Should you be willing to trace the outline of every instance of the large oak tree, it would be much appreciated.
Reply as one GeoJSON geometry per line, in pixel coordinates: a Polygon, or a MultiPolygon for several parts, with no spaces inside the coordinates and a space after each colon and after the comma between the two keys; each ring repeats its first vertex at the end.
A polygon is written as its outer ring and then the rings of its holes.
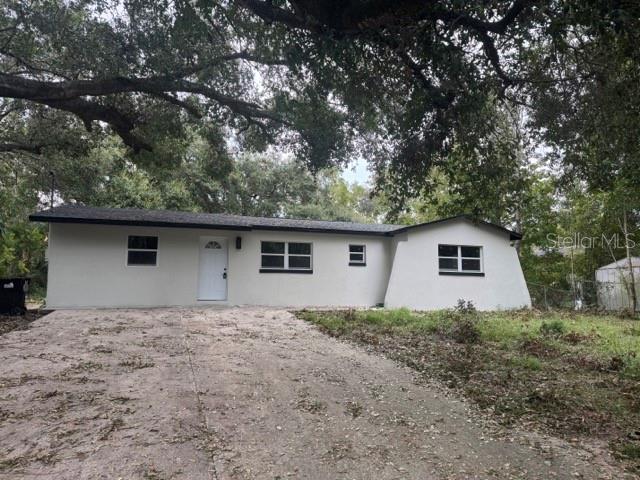
{"type": "MultiPolygon", "coordinates": [[[[543,140],[556,150],[558,161],[601,185],[618,175],[638,173],[639,139],[619,127],[637,121],[639,103],[637,50],[640,13],[636,2],[620,0],[489,0],[484,2],[397,0],[176,0],[100,0],[42,1],[6,0],[0,8],[0,95],[3,99],[0,152],[20,150],[36,154],[63,141],[62,147],[92,135],[52,135],[40,128],[43,122],[64,125],[79,120],[87,131],[113,130],[133,152],[148,156],[166,148],[166,137],[181,139],[184,124],[206,124],[219,131],[212,139],[233,138],[233,143],[257,147],[277,143],[294,149],[297,155],[315,169],[342,162],[356,149],[370,160],[390,197],[399,199],[423,191],[431,167],[449,168],[452,151],[456,153],[456,168],[465,164],[459,153],[470,155],[469,165],[489,165],[491,158],[477,159],[500,149],[499,126],[488,106],[501,102],[523,106],[543,140]],[[598,165],[606,162],[605,176],[598,165]]],[[[490,180],[492,168],[469,171],[490,180]]]]}

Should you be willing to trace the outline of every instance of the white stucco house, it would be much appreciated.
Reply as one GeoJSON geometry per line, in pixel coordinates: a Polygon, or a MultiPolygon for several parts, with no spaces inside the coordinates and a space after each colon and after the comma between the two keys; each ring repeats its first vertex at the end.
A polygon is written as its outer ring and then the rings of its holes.
{"type": "Polygon", "coordinates": [[[513,241],[521,238],[519,234],[496,225],[461,216],[410,226],[354,223],[131,209],[113,209],[78,206],[59,206],[30,216],[30,220],[49,223],[47,308],[185,306],[209,304],[240,305],[368,307],[378,305],[426,310],[454,307],[458,299],[471,300],[477,308],[485,310],[530,307],[530,298],[513,241]]]}

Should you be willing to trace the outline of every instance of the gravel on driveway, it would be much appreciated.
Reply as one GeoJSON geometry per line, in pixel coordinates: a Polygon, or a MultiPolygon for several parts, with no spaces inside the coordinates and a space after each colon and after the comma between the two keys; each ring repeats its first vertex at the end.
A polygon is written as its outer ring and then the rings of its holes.
{"type": "Polygon", "coordinates": [[[57,311],[35,322],[30,330],[15,331],[0,337],[0,479],[312,479],[620,479],[626,475],[617,469],[603,448],[573,444],[537,433],[498,427],[463,401],[452,397],[435,383],[426,383],[411,370],[383,357],[326,336],[283,309],[253,308],[189,308],[57,311]]]}

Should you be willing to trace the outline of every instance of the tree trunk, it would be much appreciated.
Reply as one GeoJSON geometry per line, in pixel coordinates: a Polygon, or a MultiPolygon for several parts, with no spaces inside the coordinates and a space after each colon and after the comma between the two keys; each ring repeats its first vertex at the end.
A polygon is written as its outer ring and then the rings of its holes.
{"type": "MultiPolygon", "coordinates": [[[[515,215],[515,231],[521,234],[522,234],[522,221],[519,206],[516,210],[515,215]]],[[[516,240],[514,244],[518,256],[520,256],[521,244],[521,240],[516,240]]]]}
{"type": "Polygon", "coordinates": [[[637,299],[635,281],[634,268],[629,245],[628,238],[627,216],[626,209],[623,213],[623,232],[625,236],[625,244],[626,254],[629,271],[629,286],[631,302],[631,308],[634,315],[637,310],[637,299]]]}

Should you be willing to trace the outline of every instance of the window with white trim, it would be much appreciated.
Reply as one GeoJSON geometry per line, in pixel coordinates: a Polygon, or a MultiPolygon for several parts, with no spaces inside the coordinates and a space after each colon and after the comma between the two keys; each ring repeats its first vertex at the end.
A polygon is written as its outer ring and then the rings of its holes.
{"type": "Polygon", "coordinates": [[[438,260],[439,272],[445,274],[449,273],[472,274],[483,274],[482,246],[442,245],[438,246],[438,260]]]}
{"type": "Polygon", "coordinates": [[[261,241],[261,273],[280,272],[312,272],[312,243],[294,242],[261,241]]]}
{"type": "Polygon", "coordinates": [[[366,245],[361,245],[349,244],[349,266],[366,266],[366,245]]]}
{"type": "Polygon", "coordinates": [[[127,250],[127,266],[157,266],[158,241],[158,236],[143,236],[129,235],[128,237],[127,250]]]}

